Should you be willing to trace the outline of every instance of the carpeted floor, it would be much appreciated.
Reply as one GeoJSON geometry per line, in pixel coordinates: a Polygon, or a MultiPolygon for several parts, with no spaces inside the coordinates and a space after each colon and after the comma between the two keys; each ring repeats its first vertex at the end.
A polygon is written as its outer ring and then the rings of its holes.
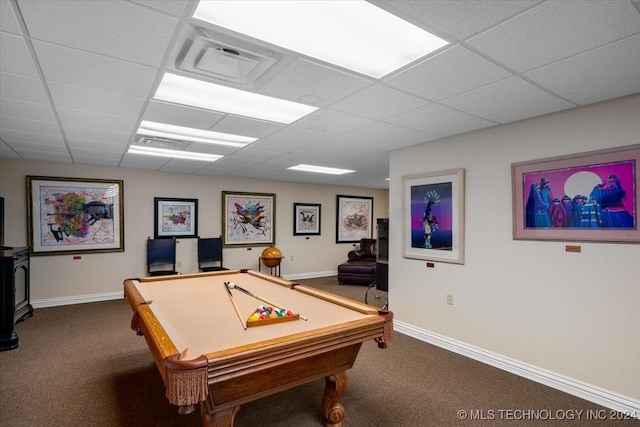
{"type": "MultiPolygon", "coordinates": [[[[200,426],[199,413],[179,415],[175,407],[167,403],[161,378],[156,369],[144,339],[129,329],[131,310],[126,300],[37,309],[35,316],[15,326],[21,342],[18,349],[0,353],[0,426],[22,427],[51,426],[79,427],[92,426],[200,426]]],[[[640,426],[640,420],[616,421],[607,416],[610,410],[406,336],[396,333],[390,348],[379,350],[374,342],[364,344],[354,367],[349,373],[349,383],[341,400],[346,410],[345,426],[360,427],[537,426],[640,426]]],[[[321,425],[320,410],[324,381],[318,381],[243,405],[236,417],[236,427],[301,427],[321,425]]],[[[365,287],[339,285],[335,277],[301,280],[301,282],[359,300],[364,300],[365,287]]]]}

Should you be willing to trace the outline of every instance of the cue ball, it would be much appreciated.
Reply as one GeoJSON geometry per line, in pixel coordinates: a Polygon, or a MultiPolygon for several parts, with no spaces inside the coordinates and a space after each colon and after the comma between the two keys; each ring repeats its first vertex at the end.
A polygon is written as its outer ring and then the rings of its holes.
{"type": "Polygon", "coordinates": [[[231,282],[228,282],[226,283],[229,288],[233,288],[235,287],[235,283],[231,282]]]}

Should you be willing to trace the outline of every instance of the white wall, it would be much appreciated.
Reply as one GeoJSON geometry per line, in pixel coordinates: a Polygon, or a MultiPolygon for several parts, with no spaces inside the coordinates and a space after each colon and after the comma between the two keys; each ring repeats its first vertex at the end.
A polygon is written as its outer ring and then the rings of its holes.
{"type": "MultiPolygon", "coordinates": [[[[223,177],[207,176],[93,166],[0,159],[0,195],[5,197],[5,244],[15,246],[27,245],[26,175],[113,179],[123,179],[124,207],[125,252],[81,254],[81,260],[75,260],[73,255],[35,256],[31,258],[31,298],[35,306],[55,305],[121,296],[123,280],[146,275],[146,238],[154,235],[154,197],[198,198],[199,223],[198,234],[204,237],[220,236],[222,232],[222,191],[255,192],[276,194],[276,245],[285,257],[281,266],[281,274],[286,277],[309,277],[336,274],[338,265],[347,260],[347,252],[354,247],[349,243],[335,244],[336,194],[374,197],[374,218],[387,217],[388,207],[388,191],[381,190],[301,184],[223,177]],[[321,203],[321,236],[293,236],[293,207],[294,203],[321,203]]],[[[258,258],[265,247],[258,246],[249,248],[239,247],[224,248],[224,265],[229,268],[258,268],[258,258]]],[[[184,273],[197,271],[197,254],[196,239],[178,239],[177,259],[182,265],[178,270],[184,273]]]]}
{"type": "Polygon", "coordinates": [[[640,244],[570,243],[581,246],[582,253],[565,253],[566,242],[512,240],[512,208],[511,163],[640,143],[640,96],[636,95],[583,108],[465,134],[393,152],[391,156],[390,221],[390,305],[399,326],[426,340],[448,344],[463,353],[470,353],[522,374],[529,368],[539,380],[547,374],[555,382],[586,391],[593,396],[603,394],[603,403],[622,402],[621,407],[632,407],[640,417],[640,244]],[[436,263],[435,268],[426,268],[425,261],[402,258],[402,176],[443,170],[463,167],[466,172],[466,206],[465,265],[436,263]],[[454,305],[447,305],[446,294],[454,294],[454,305]]]}

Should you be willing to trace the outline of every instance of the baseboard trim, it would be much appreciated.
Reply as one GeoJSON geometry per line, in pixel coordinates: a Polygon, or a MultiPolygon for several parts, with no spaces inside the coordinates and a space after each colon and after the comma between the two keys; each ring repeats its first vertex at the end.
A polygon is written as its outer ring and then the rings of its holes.
{"type": "Polygon", "coordinates": [[[66,297],[43,299],[30,301],[34,308],[43,308],[59,306],[85,303],[119,299],[124,298],[124,293],[121,291],[119,292],[101,293],[97,294],[81,295],[66,297]]]}
{"type": "Polygon", "coordinates": [[[398,332],[481,362],[497,368],[531,380],[619,412],[624,415],[640,418],[640,401],[563,376],[474,346],[428,331],[423,330],[408,324],[394,320],[394,329],[398,332]]]}

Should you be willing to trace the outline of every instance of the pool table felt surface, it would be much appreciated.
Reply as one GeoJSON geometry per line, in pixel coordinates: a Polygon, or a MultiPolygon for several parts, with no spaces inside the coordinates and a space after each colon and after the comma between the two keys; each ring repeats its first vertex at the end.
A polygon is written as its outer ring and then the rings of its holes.
{"type": "Polygon", "coordinates": [[[372,317],[384,322],[375,308],[303,285],[296,285],[292,290],[291,282],[262,273],[251,271],[230,270],[223,272],[126,280],[130,283],[127,291],[132,307],[137,303],[146,302],[177,349],[182,355],[180,360],[192,360],[204,354],[208,359],[215,358],[217,354],[233,352],[233,349],[245,349],[249,346],[258,346],[272,340],[286,341],[306,334],[372,317]],[[244,329],[243,324],[258,306],[268,304],[232,288],[232,293],[242,318],[241,323],[223,284],[228,280],[257,295],[308,319],[279,323],[244,329]]]}

